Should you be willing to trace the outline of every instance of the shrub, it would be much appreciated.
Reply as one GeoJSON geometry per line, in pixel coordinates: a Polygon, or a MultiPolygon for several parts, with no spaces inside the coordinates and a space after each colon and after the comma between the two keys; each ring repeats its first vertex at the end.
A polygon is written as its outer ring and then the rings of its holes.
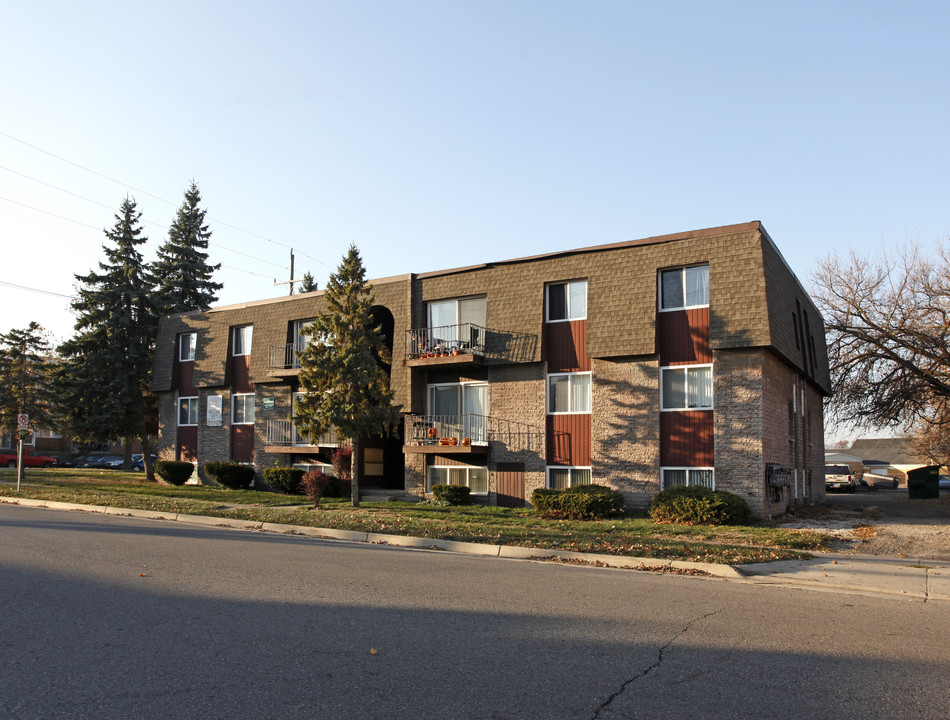
{"type": "Polygon", "coordinates": [[[563,490],[543,489],[536,489],[532,496],[532,503],[540,516],[550,518],[562,518],[575,520],[603,518],[622,511],[624,506],[623,496],[620,492],[601,485],[590,484],[571,487],[563,490]]]}
{"type": "Polygon", "coordinates": [[[470,488],[466,486],[456,485],[443,485],[434,485],[432,489],[434,497],[438,501],[443,501],[453,505],[468,505],[473,503],[472,499],[470,495],[470,488]]]}
{"type": "Polygon", "coordinates": [[[313,503],[315,509],[320,507],[320,503],[328,488],[335,484],[336,478],[325,474],[317,469],[303,474],[299,487],[302,491],[313,503]]]}
{"type": "Polygon", "coordinates": [[[741,524],[747,521],[751,513],[748,503],[742,498],[734,494],[722,491],[715,491],[702,486],[676,486],[659,492],[654,496],[649,513],[654,522],[669,523],[718,525],[741,524]]]}
{"type": "Polygon", "coordinates": [[[157,461],[155,465],[155,472],[163,481],[176,486],[184,484],[193,474],[195,467],[192,463],[179,461],[157,461]]]}
{"type": "Polygon", "coordinates": [[[301,482],[305,472],[301,468],[275,466],[264,469],[263,473],[264,477],[269,486],[276,492],[291,495],[296,495],[301,494],[301,482]]]}
{"type": "Polygon", "coordinates": [[[208,477],[219,484],[232,489],[243,489],[249,487],[254,478],[255,472],[254,466],[233,462],[208,462],[203,467],[208,477]]]}

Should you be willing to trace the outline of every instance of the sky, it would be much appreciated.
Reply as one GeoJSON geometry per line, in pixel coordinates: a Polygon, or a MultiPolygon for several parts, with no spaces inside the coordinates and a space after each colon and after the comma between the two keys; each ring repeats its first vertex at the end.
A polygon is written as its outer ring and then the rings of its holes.
{"type": "Polygon", "coordinates": [[[77,274],[88,274],[103,257],[102,246],[122,199],[132,196],[143,215],[147,259],[153,258],[192,178],[199,184],[212,232],[211,263],[221,263],[219,305],[287,295],[291,247],[298,277],[308,270],[322,287],[352,242],[358,245],[370,278],[428,271],[761,219],[793,270],[805,282],[819,259],[834,251],[872,253],[903,241],[942,242],[950,236],[947,200],[950,187],[950,98],[946,42],[950,2],[650,2],[599,0],[370,0],[287,2],[36,2],[6,3],[0,35],[0,61],[5,69],[0,106],[0,333],[38,321],[57,343],[71,336],[75,319],[68,308],[77,274]]]}

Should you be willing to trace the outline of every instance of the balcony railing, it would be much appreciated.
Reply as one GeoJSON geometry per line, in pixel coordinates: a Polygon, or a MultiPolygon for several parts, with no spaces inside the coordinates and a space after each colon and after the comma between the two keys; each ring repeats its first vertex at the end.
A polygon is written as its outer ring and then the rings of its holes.
{"type": "Polygon", "coordinates": [[[466,354],[485,355],[485,340],[488,332],[486,328],[470,323],[460,323],[451,325],[426,328],[412,329],[408,331],[408,340],[407,351],[410,358],[427,357],[432,356],[466,354]]]}
{"type": "Polygon", "coordinates": [[[286,420],[268,420],[266,424],[266,444],[276,446],[316,446],[333,447],[339,445],[339,439],[334,428],[314,439],[303,436],[298,430],[292,421],[286,420]]]}
{"type": "Polygon", "coordinates": [[[300,364],[296,353],[304,350],[306,344],[300,343],[286,343],[288,344],[270,345],[268,353],[268,369],[300,369],[300,364]]]}
{"type": "Polygon", "coordinates": [[[488,445],[489,417],[481,415],[467,414],[465,415],[414,415],[405,417],[405,445],[411,445],[476,445],[488,445]]]}

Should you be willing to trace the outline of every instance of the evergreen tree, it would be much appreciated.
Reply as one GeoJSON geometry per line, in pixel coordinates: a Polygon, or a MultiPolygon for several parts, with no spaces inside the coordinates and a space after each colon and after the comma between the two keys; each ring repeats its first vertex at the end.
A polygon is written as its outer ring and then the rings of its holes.
{"type": "Polygon", "coordinates": [[[29,415],[31,426],[35,428],[49,428],[55,426],[52,379],[54,374],[55,362],[43,329],[37,322],[31,322],[26,329],[11,329],[8,333],[0,335],[0,429],[5,430],[14,426],[18,414],[24,413],[29,415]]]}
{"type": "Polygon", "coordinates": [[[299,356],[301,366],[299,381],[303,393],[295,403],[295,422],[298,430],[306,436],[315,437],[335,427],[339,436],[349,438],[352,444],[351,500],[354,507],[359,505],[359,484],[361,479],[363,448],[368,437],[391,433],[399,419],[398,408],[393,406],[388,374],[381,364],[389,361],[389,354],[374,323],[371,311],[374,299],[371,286],[367,285],[362,260],[355,245],[351,245],[339,268],[331,275],[325,291],[326,308],[306,330],[310,340],[299,356]]]}
{"type": "Polygon", "coordinates": [[[318,286],[312,274],[308,270],[304,275],[300,285],[300,292],[303,293],[312,292],[318,290],[318,286]]]}
{"type": "Polygon", "coordinates": [[[142,236],[141,215],[133,199],[125,198],[113,229],[104,231],[110,244],[103,244],[105,260],[99,262],[99,271],[77,276],[77,298],[70,304],[77,317],[75,336],[61,345],[59,351],[64,361],[60,382],[72,432],[82,440],[109,441],[118,438],[126,444],[126,470],[129,464],[131,441],[138,437],[142,442],[147,478],[153,479],[150,436],[157,427],[157,402],[148,387],[158,317],[154,301],[155,280],[137,248],[148,240],[142,236]]]}
{"type": "Polygon", "coordinates": [[[212,275],[221,265],[209,265],[207,250],[211,233],[205,221],[206,210],[199,208],[201,197],[197,184],[193,180],[184,195],[184,199],[170,227],[167,241],[159,248],[153,268],[158,282],[158,293],[161,300],[159,309],[161,314],[166,314],[197,310],[207,310],[217,299],[216,293],[223,285],[212,281],[212,275]]]}

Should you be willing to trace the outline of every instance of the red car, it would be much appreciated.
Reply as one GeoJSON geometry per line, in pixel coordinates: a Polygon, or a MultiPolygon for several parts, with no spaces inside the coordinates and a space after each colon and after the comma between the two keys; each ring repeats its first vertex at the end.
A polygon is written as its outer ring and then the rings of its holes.
{"type": "MultiPolygon", "coordinates": [[[[46,468],[53,467],[57,462],[55,457],[42,455],[34,450],[28,450],[24,452],[24,467],[41,467],[46,468]]],[[[4,466],[12,468],[17,466],[17,454],[4,453],[0,455],[0,466],[4,466]]]]}

